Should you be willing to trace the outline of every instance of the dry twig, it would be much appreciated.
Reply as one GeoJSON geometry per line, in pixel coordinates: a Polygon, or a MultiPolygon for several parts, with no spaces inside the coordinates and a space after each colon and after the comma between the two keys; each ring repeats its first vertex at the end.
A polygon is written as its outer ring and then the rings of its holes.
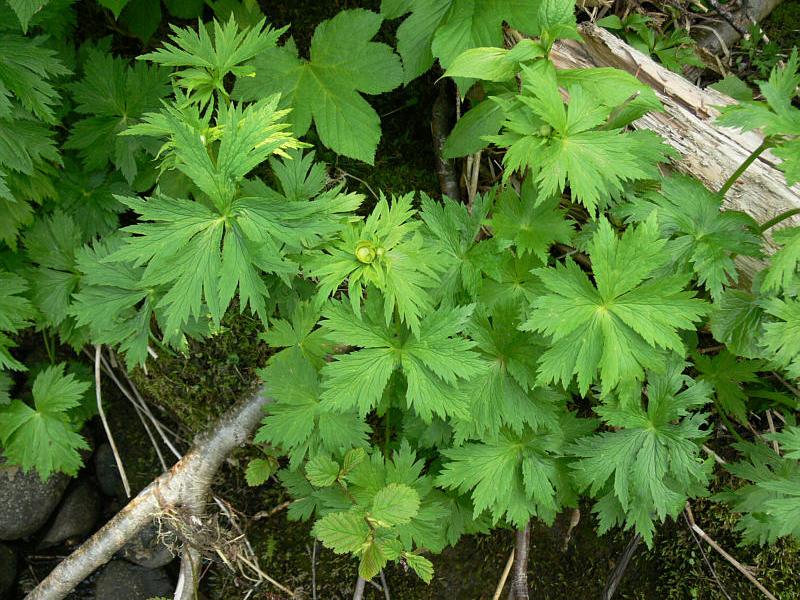
{"type": "Polygon", "coordinates": [[[741,573],[770,600],[777,600],[777,598],[758,581],[749,570],[725,550],[704,531],[696,524],[690,505],[687,502],[685,513],[689,523],[690,529],[711,546],[716,551],[741,573]]]}

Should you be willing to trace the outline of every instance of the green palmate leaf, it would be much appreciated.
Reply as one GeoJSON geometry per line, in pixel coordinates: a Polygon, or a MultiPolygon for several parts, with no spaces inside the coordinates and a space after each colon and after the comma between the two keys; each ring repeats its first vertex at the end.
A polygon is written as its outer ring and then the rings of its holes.
{"type": "Polygon", "coordinates": [[[317,455],[308,462],[306,466],[306,475],[310,483],[316,487],[327,487],[333,485],[339,477],[341,466],[327,455],[317,455]]]}
{"type": "Polygon", "coordinates": [[[445,197],[442,203],[436,202],[423,193],[421,197],[422,208],[420,216],[427,226],[427,231],[440,245],[442,250],[449,256],[448,269],[440,275],[439,294],[447,305],[456,304],[461,301],[468,302],[475,300],[483,275],[487,273],[495,274],[500,265],[500,255],[496,243],[491,240],[478,240],[485,221],[492,206],[494,194],[478,195],[474,198],[471,211],[463,204],[445,197]]]}
{"type": "Polygon", "coordinates": [[[673,238],[673,242],[667,247],[673,257],[674,264],[669,267],[670,272],[690,268],[694,271],[699,283],[709,290],[713,299],[718,300],[725,286],[738,282],[738,274],[733,259],[736,255],[756,257],[760,255],[761,236],[756,234],[757,224],[752,217],[737,211],[722,211],[721,198],[708,190],[699,181],[680,175],[674,175],[663,180],[660,194],[651,194],[642,199],[636,199],[630,204],[620,207],[620,213],[635,221],[642,221],[655,211],[663,236],[673,238]]]}
{"type": "Polygon", "coordinates": [[[325,340],[323,332],[316,328],[321,312],[308,302],[300,302],[296,306],[289,321],[281,319],[271,319],[271,326],[266,332],[259,335],[261,339],[271,346],[285,348],[280,352],[276,353],[271,360],[276,360],[276,356],[281,356],[283,352],[291,352],[298,349],[315,367],[319,368],[325,363],[325,356],[331,351],[331,345],[325,340]]]}
{"type": "Polygon", "coordinates": [[[54,110],[59,101],[59,95],[52,83],[53,78],[71,73],[57,57],[55,50],[44,47],[45,37],[29,38],[9,33],[2,33],[0,37],[0,119],[12,117],[13,107],[17,102],[28,111],[46,122],[54,123],[56,119],[54,110]]]}
{"type": "MultiPolygon", "coordinates": [[[[728,463],[724,468],[734,475],[748,483],[716,495],[715,499],[726,502],[733,511],[742,515],[736,528],[743,532],[743,541],[747,543],[774,544],[780,537],[787,536],[800,537],[800,463],[795,456],[777,456],[771,447],[763,444],[742,443],[734,445],[747,459],[736,463],[728,463]]],[[[789,441],[791,450],[792,441],[797,435],[797,428],[790,428],[772,437],[781,441],[789,441]]]]}
{"type": "Polygon", "coordinates": [[[348,512],[337,512],[326,515],[315,523],[312,534],[320,540],[324,546],[339,554],[346,553],[357,553],[367,544],[370,531],[369,527],[363,515],[356,510],[348,512]]]}
{"type": "Polygon", "coordinates": [[[245,477],[246,481],[249,486],[258,486],[264,484],[275,471],[275,464],[272,462],[266,459],[257,458],[250,461],[247,466],[245,473],[245,477]]]}
{"type": "Polygon", "coordinates": [[[328,411],[320,402],[320,388],[316,369],[297,349],[290,349],[274,357],[268,367],[260,372],[274,401],[270,406],[269,413],[255,437],[256,442],[267,443],[281,448],[289,454],[291,467],[296,468],[307,455],[318,452],[337,453],[342,449],[366,446],[370,429],[353,410],[340,413],[328,411]]]}
{"type": "Polygon", "coordinates": [[[461,447],[442,451],[447,460],[437,479],[437,485],[464,493],[471,492],[475,517],[485,510],[489,511],[494,522],[504,519],[521,529],[535,516],[541,518],[547,522],[552,521],[558,509],[556,499],[556,486],[559,480],[556,463],[551,453],[557,449],[556,439],[551,436],[527,432],[520,435],[502,432],[498,435],[489,437],[483,443],[468,443],[461,447]]]}
{"type": "Polygon", "coordinates": [[[173,75],[177,84],[186,90],[191,100],[203,104],[207,103],[215,92],[226,98],[225,78],[230,74],[240,77],[251,77],[255,74],[253,67],[243,65],[268,48],[275,48],[278,40],[287,28],[274,30],[262,19],[253,26],[240,32],[236,19],[231,15],[227,23],[220,25],[219,21],[213,20],[213,38],[204,26],[199,26],[197,30],[172,26],[173,34],[168,42],[159,50],[139,56],[138,60],[148,60],[165,66],[181,68],[173,75]]]}
{"type": "Polygon", "coordinates": [[[701,407],[707,403],[712,387],[706,382],[694,382],[682,374],[683,362],[672,360],[665,375],[649,373],[644,407],[638,391],[629,398],[624,396],[595,410],[608,425],[618,429],[581,439],[570,450],[580,459],[573,465],[575,479],[580,488],[590,488],[591,493],[601,497],[593,510],[600,514],[601,533],[622,522],[626,528],[633,527],[652,548],[655,518],[662,521],[668,516],[676,517],[684,507],[687,499],[705,494],[711,467],[700,458],[700,441],[706,437],[704,414],[691,413],[689,409],[701,407]]]}
{"type": "Polygon", "coordinates": [[[376,527],[391,527],[407,523],[418,514],[420,506],[420,498],[416,490],[408,485],[399,483],[390,483],[376,493],[367,519],[376,527]]]}
{"type": "Polygon", "coordinates": [[[48,4],[49,0],[8,0],[9,4],[16,14],[22,27],[23,32],[27,34],[27,29],[32,17],[38,12],[40,11],[48,4]]]}
{"type": "Polygon", "coordinates": [[[758,381],[757,372],[763,368],[762,362],[754,360],[737,360],[735,356],[725,349],[718,354],[714,356],[695,354],[692,358],[694,365],[698,372],[697,381],[706,381],[712,385],[714,389],[717,406],[721,411],[733,416],[743,424],[748,423],[746,402],[748,397],[742,384],[751,383],[758,381]]]}
{"type": "Polygon", "coordinates": [[[76,160],[66,160],[63,175],[59,182],[60,206],[72,219],[84,235],[90,238],[110,234],[119,227],[119,214],[125,211],[125,207],[115,199],[114,195],[125,195],[131,192],[118,174],[96,173],[87,173],[81,168],[76,160]]]}
{"type": "Polygon", "coordinates": [[[761,326],[764,319],[764,310],[755,295],[749,292],[741,290],[730,289],[723,292],[721,297],[714,305],[711,317],[710,324],[713,335],[719,342],[726,344],[727,348],[734,354],[748,358],[756,358],[760,356],[762,351],[759,345],[761,326]]]}
{"type": "Polygon", "coordinates": [[[486,359],[485,368],[465,386],[465,392],[470,401],[471,421],[457,425],[457,438],[464,438],[487,433],[497,435],[502,427],[507,427],[519,435],[527,424],[531,427],[548,426],[553,427],[558,425],[557,411],[564,398],[560,394],[545,388],[535,388],[537,359],[546,346],[538,336],[519,331],[519,310],[512,304],[505,304],[495,310],[491,318],[481,314],[474,315],[470,334],[482,356],[486,359]]]}
{"type": "Polygon", "coordinates": [[[567,88],[578,85],[598,103],[612,110],[606,127],[612,129],[618,128],[631,123],[648,112],[655,111],[662,111],[663,107],[653,89],[629,73],[616,68],[586,68],[582,69],[561,69],[556,72],[557,81],[560,86],[567,88]]]}
{"type": "Polygon", "coordinates": [[[28,299],[22,295],[28,288],[27,281],[16,274],[0,271],[0,369],[26,370],[25,366],[10,354],[9,349],[17,345],[10,336],[32,324],[32,320],[35,315],[34,307],[28,299]]]}
{"type": "Polygon", "coordinates": [[[762,288],[765,292],[777,291],[781,288],[787,290],[792,288],[800,263],[800,227],[792,227],[775,231],[772,236],[775,242],[782,245],[781,249],[774,253],[771,257],[769,266],[765,270],[766,274],[762,283],[762,288]]]}
{"type": "Polygon", "coordinates": [[[543,333],[551,338],[550,347],[540,357],[539,380],[546,383],[561,382],[565,387],[576,374],[580,390],[585,394],[597,373],[605,391],[609,391],[621,382],[642,379],[644,368],[658,370],[664,359],[664,349],[685,356],[686,351],[677,331],[691,329],[708,311],[708,305],[694,297],[694,292],[684,291],[685,278],[679,275],[655,278],[653,274],[670,259],[664,251],[666,240],[660,237],[656,218],[654,214],[645,222],[617,237],[607,220],[602,218],[589,246],[595,283],[572,261],[547,269],[535,270],[548,292],[533,301],[531,316],[522,328],[543,333]]]}
{"type": "Polygon", "coordinates": [[[800,460],[800,427],[794,426],[786,426],[782,432],[768,434],[768,438],[778,442],[786,458],[800,460]]]}
{"type": "Polygon", "coordinates": [[[406,83],[428,70],[436,57],[444,69],[449,68],[454,60],[466,50],[479,47],[501,47],[503,43],[503,21],[525,33],[537,34],[539,29],[538,16],[539,0],[413,0],[406,2],[382,2],[381,10],[387,18],[396,18],[411,12],[397,30],[398,50],[403,59],[406,83]]]}
{"type": "Polygon", "coordinates": [[[75,252],[82,242],[82,234],[69,215],[57,210],[49,217],[38,220],[25,236],[24,241],[28,256],[37,266],[32,272],[31,278],[33,299],[37,307],[44,316],[47,324],[51,326],[59,326],[67,316],[72,294],[78,285],[79,277],[75,264],[75,252]]]}
{"type": "Polygon", "coordinates": [[[60,471],[74,476],[82,464],[78,450],[90,448],[87,443],[73,428],[68,415],[69,410],[80,405],[82,395],[90,387],[89,383],[76,380],[73,374],[64,375],[64,364],[48,367],[37,376],[33,385],[34,408],[17,399],[5,407],[0,408],[0,437],[6,457],[27,471],[34,468],[45,481],[54,472],[60,471]]]}
{"type": "Polygon", "coordinates": [[[219,105],[215,126],[208,127],[194,121],[192,112],[172,109],[146,115],[146,122],[125,131],[123,135],[145,135],[168,138],[161,151],[165,158],[163,167],[179,169],[203,192],[208,196],[219,211],[225,212],[238,192],[247,174],[274,154],[285,156],[287,151],[303,146],[286,131],[288,124],[282,122],[288,111],[277,109],[278,96],[271,96],[249,105],[219,105]]]}
{"type": "Polygon", "coordinates": [[[14,382],[8,373],[0,371],[0,406],[11,404],[11,399],[10,392],[13,386],[14,382]]]}
{"type": "Polygon", "coordinates": [[[30,221],[32,211],[26,199],[35,195],[25,191],[24,186],[17,195],[12,190],[31,183],[40,182],[50,188],[40,196],[51,197],[55,195],[46,172],[49,163],[60,164],[60,157],[53,136],[53,131],[39,120],[19,107],[15,107],[10,118],[0,118],[0,200],[6,208],[0,229],[3,238],[11,247],[15,246],[19,226],[30,221]],[[15,173],[22,176],[16,184],[13,180],[15,173]]]}
{"type": "Polygon", "coordinates": [[[766,298],[761,301],[761,305],[766,313],[775,319],[770,322],[766,322],[763,327],[763,334],[758,342],[766,351],[768,357],[786,371],[793,378],[800,377],[800,300],[794,299],[766,298]]]}
{"type": "Polygon", "coordinates": [[[484,305],[488,313],[492,314],[500,308],[510,308],[517,311],[545,291],[540,281],[532,272],[535,268],[544,266],[542,262],[531,253],[518,257],[509,252],[505,252],[497,273],[483,279],[479,295],[480,302],[484,305]]]}
{"type": "Polygon", "coordinates": [[[78,326],[87,326],[95,343],[117,346],[124,354],[129,369],[146,362],[151,322],[156,295],[155,291],[142,282],[143,269],[124,262],[108,262],[108,257],[123,244],[123,240],[116,235],[83,247],[75,252],[75,266],[82,275],[78,292],[73,295],[73,302],[69,309],[69,314],[75,317],[78,326]]]}
{"type": "Polygon", "coordinates": [[[570,244],[573,232],[573,225],[565,217],[565,212],[559,209],[560,197],[541,198],[537,193],[536,185],[530,177],[525,180],[519,195],[511,187],[507,187],[500,195],[490,221],[495,237],[507,246],[513,245],[520,256],[531,252],[544,262],[547,261],[549,247],[555,243],[570,244]]]}
{"type": "Polygon", "coordinates": [[[378,94],[392,90],[402,83],[403,77],[401,62],[388,45],[370,41],[380,28],[382,17],[370,11],[355,9],[339,12],[335,17],[318,25],[312,37],[309,60],[299,57],[292,40],[283,47],[266,50],[257,56],[253,62],[255,76],[237,81],[236,93],[245,100],[257,99],[280,91],[283,105],[293,108],[290,116],[296,136],[307,133],[313,119],[321,142],[338,153],[372,164],[380,135],[380,117],[359,93],[378,94]]]}
{"type": "Polygon", "coordinates": [[[777,166],[785,172],[787,182],[790,186],[800,180],[800,145],[796,138],[800,133],[800,110],[792,105],[800,79],[798,52],[795,48],[785,65],[774,67],[768,80],[759,82],[759,87],[765,102],[757,101],[742,101],[738,104],[721,108],[717,122],[723,125],[738,128],[745,131],[759,129],[777,146],[772,152],[783,161],[777,166]]]}
{"type": "Polygon", "coordinates": [[[419,334],[415,335],[406,328],[389,329],[380,318],[380,307],[375,301],[368,301],[363,315],[357,314],[344,304],[335,302],[324,312],[322,325],[331,341],[343,341],[363,349],[337,357],[323,368],[323,400],[336,410],[350,410],[357,408],[360,414],[364,415],[379,402],[393,372],[397,369],[401,371],[407,382],[406,403],[424,422],[430,422],[433,416],[466,415],[465,399],[458,386],[461,381],[469,379],[481,371],[482,363],[471,349],[475,343],[458,336],[464,328],[472,312],[472,306],[436,310],[420,322],[419,334]]]}
{"type": "Polygon", "coordinates": [[[486,138],[507,150],[503,160],[506,179],[514,172],[530,168],[544,198],[563,192],[568,182],[573,197],[594,213],[598,207],[604,207],[622,191],[624,182],[659,178],[654,165],[667,159],[671,152],[659,137],[647,131],[624,132],[618,129],[601,129],[612,115],[613,108],[600,104],[583,88],[575,85],[568,88],[570,100],[566,108],[559,92],[555,68],[547,61],[540,61],[531,67],[523,66],[523,90],[517,101],[505,109],[507,119],[500,135],[486,138]]]}
{"type": "Polygon", "coordinates": [[[159,147],[151,140],[136,136],[118,136],[120,132],[137,123],[146,112],[158,110],[162,99],[170,93],[169,72],[165,69],[139,64],[128,66],[128,61],[114,57],[98,49],[92,49],[85,63],[83,79],[69,87],[77,104],[76,111],[85,117],[73,125],[65,147],[79,150],[87,170],[104,170],[109,161],[121,172],[128,182],[132,183],[145,156],[154,156],[159,147]]]}
{"type": "Polygon", "coordinates": [[[368,218],[345,229],[340,240],[325,248],[326,252],[308,262],[309,274],[319,279],[318,298],[323,300],[335,292],[343,282],[347,281],[350,300],[355,310],[359,310],[365,286],[373,285],[381,291],[385,299],[384,306],[385,320],[388,324],[396,309],[402,320],[415,332],[419,333],[420,317],[432,309],[432,290],[439,285],[439,275],[447,261],[437,246],[430,244],[417,231],[421,223],[412,219],[414,212],[412,206],[413,194],[408,194],[388,202],[383,195],[368,218]]]}

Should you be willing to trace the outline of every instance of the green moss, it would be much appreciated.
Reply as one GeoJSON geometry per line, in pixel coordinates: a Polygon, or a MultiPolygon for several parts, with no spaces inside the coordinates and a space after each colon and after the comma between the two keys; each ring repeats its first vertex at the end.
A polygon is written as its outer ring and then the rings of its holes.
{"type": "MultiPolygon", "coordinates": [[[[744,576],[705,542],[696,540],[682,519],[669,527],[662,527],[652,556],[659,566],[657,587],[659,598],[679,600],[694,598],[701,600],[713,600],[726,598],[722,588],[732,600],[746,600],[759,597],[759,592],[744,576]]],[[[726,506],[705,500],[698,500],[693,503],[693,513],[697,523],[711,538],[743,564],[749,566],[762,584],[781,599],[800,599],[800,579],[796,576],[800,569],[800,542],[784,539],[771,546],[740,546],[741,536],[734,529],[736,518],[726,506]]]]}
{"type": "Polygon", "coordinates": [[[261,321],[248,313],[238,315],[236,306],[232,306],[228,314],[223,320],[221,331],[215,335],[200,341],[190,341],[188,355],[183,355],[162,351],[158,359],[149,361],[147,371],[138,368],[132,376],[135,383],[148,399],[160,405],[193,433],[204,430],[240,398],[254,389],[258,380],[255,370],[265,365],[270,353],[268,346],[258,339],[258,334],[264,329],[261,321]]]}

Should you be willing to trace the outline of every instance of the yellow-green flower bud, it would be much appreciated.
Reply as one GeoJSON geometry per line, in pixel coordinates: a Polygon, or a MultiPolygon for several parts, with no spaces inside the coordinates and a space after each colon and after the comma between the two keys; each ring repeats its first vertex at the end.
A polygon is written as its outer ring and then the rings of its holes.
{"type": "Polygon", "coordinates": [[[359,241],[355,250],[355,255],[358,261],[367,264],[372,263],[376,257],[376,251],[371,241],[359,241]]]}
{"type": "Polygon", "coordinates": [[[545,124],[541,126],[540,126],[539,130],[538,134],[542,137],[547,137],[551,135],[552,131],[552,129],[550,125],[545,124]]]}

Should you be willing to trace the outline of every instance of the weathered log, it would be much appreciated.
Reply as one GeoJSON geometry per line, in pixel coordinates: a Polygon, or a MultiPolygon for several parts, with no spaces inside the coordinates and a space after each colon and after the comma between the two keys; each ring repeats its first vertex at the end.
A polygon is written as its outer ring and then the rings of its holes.
{"type": "MultiPolygon", "coordinates": [[[[714,31],[705,31],[696,39],[698,48],[703,54],[716,55],[722,51],[730,49],[742,36],[740,31],[735,27],[725,21],[721,21],[714,27],[714,31]]],[[[731,13],[740,30],[748,31],[752,23],[761,21],[765,18],[780,4],[782,0],[744,0],[740,9],[731,13]]]]}
{"type": "MultiPolygon", "coordinates": [[[[602,28],[589,23],[581,25],[580,32],[585,42],[565,40],[556,43],[550,55],[558,68],[614,67],[627,71],[654,89],[665,108],[664,112],[648,114],[633,123],[634,127],[651,130],[662,136],[683,157],[674,165],[678,170],[695,176],[712,190],[718,190],[730,175],[763,141],[763,136],[756,132],[745,133],[713,124],[718,112],[714,107],[732,104],[734,100],[712,89],[699,88],[681,76],[665,68],[602,28]]],[[[780,161],[767,150],[750,166],[724,198],[724,207],[745,212],[761,223],[788,210],[800,208],[800,185],[787,187],[783,173],[775,167],[780,161]]],[[[760,266],[757,261],[741,260],[740,268],[750,278],[760,266]]],[[[796,217],[781,225],[800,224],[800,218],[796,217]]]]}

